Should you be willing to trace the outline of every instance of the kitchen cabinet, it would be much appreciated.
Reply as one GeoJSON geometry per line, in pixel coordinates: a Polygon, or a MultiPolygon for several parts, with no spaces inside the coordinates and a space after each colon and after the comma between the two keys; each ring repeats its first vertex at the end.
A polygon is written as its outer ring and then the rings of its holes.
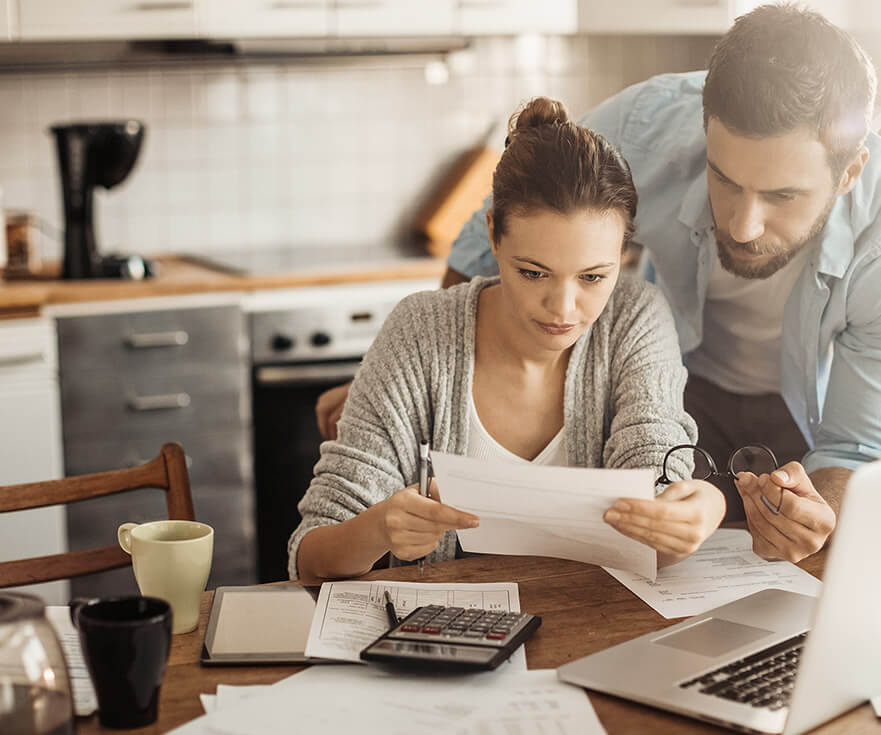
{"type": "Polygon", "coordinates": [[[242,0],[206,0],[200,3],[200,35],[217,38],[324,37],[330,35],[333,0],[242,0]]]}
{"type": "MultiPolygon", "coordinates": [[[[154,457],[164,442],[177,441],[186,453],[196,518],[215,528],[214,560],[208,587],[256,582],[255,508],[251,467],[248,348],[244,317],[238,304],[134,312],[58,317],[61,400],[65,473],[80,474],[140,464],[154,457]]],[[[141,522],[167,517],[163,491],[149,490],[81,502],[68,509],[68,538],[72,550],[115,542],[118,525],[125,522],[141,522]]],[[[72,581],[74,595],[88,596],[137,592],[131,569],[124,568],[72,581]]]]}
{"type": "Polygon", "coordinates": [[[334,17],[335,35],[342,37],[373,36],[416,36],[449,35],[454,33],[456,6],[455,0],[434,0],[428,3],[411,0],[335,0],[335,13],[334,17]]]}
{"type": "Polygon", "coordinates": [[[578,7],[577,0],[546,0],[539,2],[532,0],[457,0],[457,32],[466,35],[487,35],[527,33],[566,34],[575,33],[578,29],[578,7]]]}
{"type": "Polygon", "coordinates": [[[735,14],[739,14],[734,7],[748,4],[740,0],[617,0],[610,2],[603,0],[579,0],[579,30],[584,33],[599,33],[704,34],[723,34],[728,27],[735,14]]]}
{"type": "Polygon", "coordinates": [[[539,4],[530,0],[134,0],[0,0],[0,8],[7,2],[17,7],[20,40],[87,40],[157,38],[339,38],[403,36],[488,35],[526,33],[574,33],[578,30],[577,0],[546,0],[539,4]]]}
{"type": "MultiPolygon", "coordinates": [[[[62,476],[62,456],[55,326],[50,319],[21,319],[0,323],[0,485],[56,479],[62,476]]],[[[67,550],[64,506],[52,507],[0,514],[0,559],[5,560],[60,553],[67,550]]],[[[27,592],[40,595],[51,604],[66,604],[69,598],[69,582],[60,581],[21,588],[27,592]]]]}
{"type": "MultiPolygon", "coordinates": [[[[701,34],[722,35],[736,18],[762,4],[765,0],[617,0],[613,4],[602,0],[579,0],[578,15],[578,28],[583,33],[606,33],[701,34]]],[[[865,30],[867,26],[878,30],[881,26],[881,4],[876,0],[804,0],[801,5],[815,10],[837,25],[849,31],[865,30]]]]}
{"type": "Polygon", "coordinates": [[[83,40],[165,38],[192,38],[198,34],[196,0],[63,0],[19,0],[19,35],[21,40],[83,40]]]}

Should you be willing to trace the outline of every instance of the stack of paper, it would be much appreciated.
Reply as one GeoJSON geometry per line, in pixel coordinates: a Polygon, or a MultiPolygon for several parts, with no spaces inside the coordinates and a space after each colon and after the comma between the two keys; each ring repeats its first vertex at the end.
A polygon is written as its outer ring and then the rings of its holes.
{"type": "Polygon", "coordinates": [[[97,698],[83,656],[78,632],[70,620],[69,606],[46,606],[46,616],[55,631],[61,645],[70,677],[74,703],[74,708],[76,716],[88,716],[97,710],[97,698]]]}
{"type": "Polygon", "coordinates": [[[748,531],[736,529],[718,529],[698,551],[679,563],[659,570],[656,579],[652,580],[633,573],[607,568],[606,571],[667,619],[697,615],[764,589],[777,588],[814,596],[820,592],[822,582],[790,562],[771,562],[763,560],[752,551],[752,538],[748,531]]]}
{"type": "Polygon", "coordinates": [[[478,735],[507,735],[514,732],[547,733],[557,735],[591,735],[605,733],[583,689],[558,682],[555,670],[504,673],[492,672],[448,675],[401,673],[376,667],[315,666],[253,694],[244,687],[210,713],[171,732],[175,735],[286,735],[295,732],[357,733],[361,735],[416,735],[425,734],[478,735]]]}

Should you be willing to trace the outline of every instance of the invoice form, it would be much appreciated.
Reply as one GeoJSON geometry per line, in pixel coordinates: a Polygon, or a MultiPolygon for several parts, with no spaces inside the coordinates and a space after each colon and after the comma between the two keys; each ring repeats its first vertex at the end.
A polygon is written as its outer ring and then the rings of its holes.
{"type": "MultiPolygon", "coordinates": [[[[388,589],[399,620],[417,607],[434,604],[510,612],[520,612],[519,592],[517,583],[422,583],[375,581],[342,581],[322,583],[305,651],[308,656],[361,663],[360,651],[390,628],[385,608],[384,591],[388,589]]],[[[525,649],[521,645],[504,666],[513,665],[522,670],[526,669],[525,649]]]]}
{"type": "Polygon", "coordinates": [[[748,531],[739,529],[719,529],[706,540],[700,549],[684,560],[674,565],[660,569],[654,581],[636,574],[610,569],[605,570],[666,618],[690,617],[767,588],[777,588],[812,596],[819,594],[822,582],[790,562],[771,562],[763,560],[752,551],[752,537],[748,531]]]}

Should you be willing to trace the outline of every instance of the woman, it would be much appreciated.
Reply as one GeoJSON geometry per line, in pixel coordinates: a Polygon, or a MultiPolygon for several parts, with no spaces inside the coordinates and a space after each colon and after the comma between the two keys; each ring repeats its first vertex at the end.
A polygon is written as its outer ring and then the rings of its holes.
{"type": "MultiPolygon", "coordinates": [[[[361,575],[388,551],[401,560],[454,558],[456,549],[455,529],[477,527],[480,519],[439,502],[437,485],[432,485],[433,499],[418,496],[418,443],[429,439],[433,449],[456,454],[571,466],[626,468],[650,467],[659,475],[668,448],[696,440],[695,424],[681,407],[685,376],[671,313],[654,286],[619,274],[622,249],[633,231],[637,197],[627,164],[604,138],[569,121],[563,104],[538,97],[509,122],[509,142],[493,176],[493,206],[486,219],[500,276],[490,279],[480,278],[444,291],[417,293],[396,306],[365,358],[348,396],[335,441],[324,443],[313,481],[299,507],[303,520],[289,541],[289,574],[312,581],[361,575]]],[[[604,517],[617,530],[658,550],[660,564],[674,563],[695,550],[720,523],[726,507],[721,492],[707,482],[690,480],[690,466],[677,467],[679,479],[653,501],[621,500],[604,517]]]]}

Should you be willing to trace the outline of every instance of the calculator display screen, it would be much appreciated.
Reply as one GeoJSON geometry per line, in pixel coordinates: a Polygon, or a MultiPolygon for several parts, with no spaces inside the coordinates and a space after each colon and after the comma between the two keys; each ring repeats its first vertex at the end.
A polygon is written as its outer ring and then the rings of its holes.
{"type": "Polygon", "coordinates": [[[441,661],[458,661],[464,663],[484,663],[489,661],[497,654],[498,650],[473,646],[454,645],[416,641],[384,639],[371,646],[372,651],[388,655],[427,660],[435,659],[441,661]]]}

